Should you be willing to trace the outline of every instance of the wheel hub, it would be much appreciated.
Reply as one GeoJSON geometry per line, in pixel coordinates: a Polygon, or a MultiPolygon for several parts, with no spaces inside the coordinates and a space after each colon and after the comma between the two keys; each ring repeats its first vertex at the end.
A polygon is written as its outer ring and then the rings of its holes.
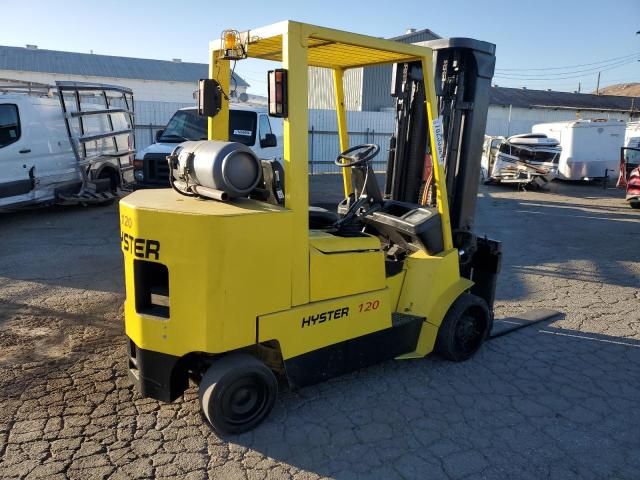
{"type": "Polygon", "coordinates": [[[481,328],[479,320],[473,316],[469,315],[465,315],[461,317],[456,330],[456,341],[461,350],[467,353],[475,351],[479,346],[482,340],[481,336],[482,336],[481,328]]]}
{"type": "Polygon", "coordinates": [[[221,405],[222,409],[221,413],[225,421],[234,424],[243,424],[251,421],[257,416],[261,415],[268,402],[268,393],[265,385],[260,378],[254,376],[250,376],[238,380],[228,386],[223,394],[221,405]]]}

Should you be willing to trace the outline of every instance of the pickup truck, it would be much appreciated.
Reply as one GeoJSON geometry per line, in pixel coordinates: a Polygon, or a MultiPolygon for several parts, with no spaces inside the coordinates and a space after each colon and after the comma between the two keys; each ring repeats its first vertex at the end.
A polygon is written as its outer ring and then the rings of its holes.
{"type": "MultiPolygon", "coordinates": [[[[134,162],[134,176],[137,188],[160,188],[169,186],[169,169],[166,157],[183,141],[207,140],[207,122],[205,117],[199,116],[195,107],[189,107],[178,110],[169,121],[165,128],[156,132],[156,142],[137,153],[134,162]]],[[[268,116],[266,109],[251,107],[243,107],[235,105],[230,107],[229,126],[229,141],[238,142],[250,147],[261,160],[277,160],[281,163],[283,158],[282,137],[283,128],[281,119],[273,119],[268,116]]]]}

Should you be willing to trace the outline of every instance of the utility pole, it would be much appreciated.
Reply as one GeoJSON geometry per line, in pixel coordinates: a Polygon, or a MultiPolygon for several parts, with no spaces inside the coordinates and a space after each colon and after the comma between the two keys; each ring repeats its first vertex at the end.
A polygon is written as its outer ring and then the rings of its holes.
{"type": "Polygon", "coordinates": [[[578,87],[578,93],[581,93],[581,82],[579,82],[578,87]]]}
{"type": "Polygon", "coordinates": [[[600,80],[601,72],[598,72],[597,80],[596,95],[599,95],[599,90],[600,80]]]}

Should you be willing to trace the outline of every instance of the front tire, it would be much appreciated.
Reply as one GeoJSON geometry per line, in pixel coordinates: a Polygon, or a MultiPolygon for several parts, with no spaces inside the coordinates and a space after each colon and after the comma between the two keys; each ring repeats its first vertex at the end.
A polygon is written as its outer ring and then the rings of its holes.
{"type": "Polygon", "coordinates": [[[445,316],[439,329],[436,341],[435,351],[445,359],[458,362],[466,360],[475,354],[488,336],[491,325],[491,314],[485,301],[480,297],[467,293],[463,293],[454,302],[445,316]]]}
{"type": "Polygon", "coordinates": [[[274,406],[277,395],[277,379],[271,370],[262,362],[249,354],[239,353],[232,353],[214,362],[205,373],[200,384],[199,393],[201,408],[206,419],[216,432],[224,434],[236,434],[245,432],[254,428],[268,416],[274,406]]]}
{"type": "Polygon", "coordinates": [[[632,209],[640,209],[640,199],[633,199],[629,201],[629,204],[632,209]]]}

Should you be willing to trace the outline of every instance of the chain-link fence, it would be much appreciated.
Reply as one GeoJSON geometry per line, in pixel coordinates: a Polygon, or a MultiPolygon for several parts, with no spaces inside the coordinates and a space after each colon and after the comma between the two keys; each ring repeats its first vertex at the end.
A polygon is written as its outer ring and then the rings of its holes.
{"type": "MultiPolygon", "coordinates": [[[[341,173],[341,168],[335,165],[334,161],[340,153],[339,138],[335,110],[315,110],[309,110],[308,153],[310,174],[341,173]]],[[[394,112],[367,112],[349,111],[347,115],[348,130],[350,146],[372,143],[380,145],[380,152],[371,164],[376,172],[384,172],[386,168],[389,140],[392,134],[394,125],[394,112]]],[[[184,105],[171,105],[172,108],[155,109],[142,105],[150,111],[137,110],[135,133],[137,150],[139,151],[154,143],[157,131],[164,129],[166,123],[162,123],[157,120],[168,120],[176,109],[184,105]]]]}

